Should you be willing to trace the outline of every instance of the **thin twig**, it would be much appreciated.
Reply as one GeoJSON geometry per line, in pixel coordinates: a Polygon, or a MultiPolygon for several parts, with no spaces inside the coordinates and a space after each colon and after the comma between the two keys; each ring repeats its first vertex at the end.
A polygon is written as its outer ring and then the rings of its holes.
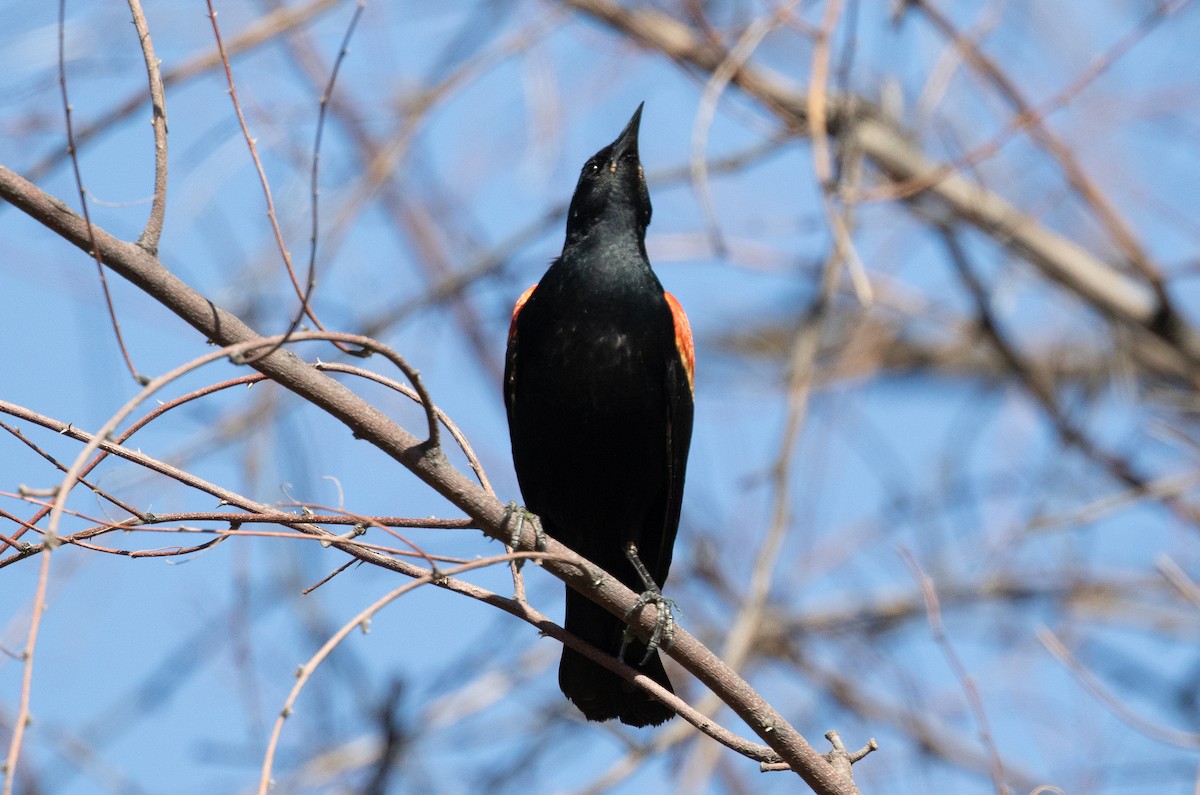
{"type": "Polygon", "coordinates": [[[388,604],[422,586],[436,583],[444,577],[455,576],[471,571],[504,563],[512,558],[535,559],[546,557],[545,553],[533,552],[508,553],[475,561],[454,568],[444,573],[434,570],[403,585],[386,594],[361,611],[333,634],[296,672],[296,681],[288,695],[274,724],[263,759],[258,788],[258,795],[268,795],[272,782],[271,778],[275,755],[285,722],[292,714],[299,695],[318,667],[339,644],[358,627],[366,634],[371,619],[388,604]]]}
{"type": "MultiPolygon", "coordinates": [[[[317,535],[303,529],[330,524],[336,525],[375,526],[385,529],[392,527],[406,527],[444,529],[472,529],[470,520],[312,515],[265,511],[261,513],[239,514],[220,512],[186,512],[174,514],[147,514],[118,522],[106,522],[68,509],[70,515],[96,522],[95,526],[58,537],[59,545],[68,544],[102,553],[133,558],[185,554],[196,548],[174,548],[170,551],[117,549],[89,544],[85,540],[116,531],[127,532],[193,534],[218,536],[218,541],[233,537],[260,537],[317,541],[327,548],[337,543],[356,550],[370,550],[393,556],[418,557],[429,562],[459,564],[467,561],[457,557],[430,554],[406,541],[410,549],[398,549],[363,541],[350,534],[324,533],[317,535]],[[157,525],[187,521],[228,523],[231,527],[222,529],[179,526],[171,528],[157,525]],[[300,528],[300,532],[245,530],[243,524],[267,523],[300,528]]],[[[47,544],[29,544],[13,540],[21,555],[0,560],[0,568],[53,548],[47,544]]],[[[37,528],[0,509],[0,517],[5,517],[38,532],[37,528]]],[[[24,501],[49,507],[49,503],[25,496],[24,501]]],[[[0,496],[17,496],[3,492],[0,496]]],[[[214,542],[205,542],[202,547],[214,542]]]]}
{"type": "MultiPolygon", "coordinates": [[[[343,0],[311,0],[307,4],[280,8],[254,22],[231,38],[226,44],[227,53],[231,57],[268,45],[276,45],[281,35],[303,25],[340,4],[343,0]]],[[[137,112],[145,102],[148,96],[145,90],[137,90],[92,121],[76,130],[75,144],[81,150],[90,142],[137,112]]],[[[162,73],[163,87],[172,87],[204,75],[222,65],[219,53],[214,48],[189,58],[162,73]]],[[[69,153],[60,147],[56,147],[25,172],[26,177],[33,182],[39,181],[69,157],[69,153]]]]}
{"type": "Polygon", "coordinates": [[[780,24],[786,13],[796,4],[796,0],[791,0],[772,14],[755,19],[747,28],[721,64],[713,71],[704,88],[692,129],[690,166],[693,189],[699,201],[715,254],[719,257],[727,256],[727,252],[709,188],[706,151],[709,133],[718,103],[737,71],[750,59],[757,48],[769,33],[780,24]]]}
{"type": "MultiPolygon", "coordinates": [[[[227,357],[235,361],[262,347],[271,347],[281,335],[229,345],[199,357],[149,381],[139,393],[114,414],[85,446],[66,473],[60,486],[49,516],[49,523],[46,533],[48,543],[54,544],[60,518],[67,498],[88,458],[100,447],[100,441],[108,437],[115,429],[135,408],[164,386],[202,366],[227,357]]],[[[416,371],[396,352],[374,340],[355,335],[320,332],[308,332],[291,337],[294,341],[313,340],[325,340],[352,341],[383,355],[406,373],[421,398],[428,420],[429,436],[425,443],[431,449],[438,449],[440,437],[436,410],[416,371]]]]}
{"type": "MultiPolygon", "coordinates": [[[[320,229],[319,216],[319,169],[323,136],[329,105],[341,66],[348,52],[349,43],[365,8],[365,0],[359,0],[349,22],[333,64],[328,82],[319,99],[319,108],[313,148],[311,175],[311,227],[310,252],[305,294],[301,313],[302,315],[315,284],[316,262],[320,229]]],[[[300,315],[292,323],[291,330],[295,330],[300,320],[300,315]]]]}
{"type": "MultiPolygon", "coordinates": [[[[430,112],[464,85],[488,73],[490,69],[531,44],[541,40],[553,22],[540,17],[523,30],[481,52],[427,88],[397,101],[401,110],[394,133],[380,139],[364,123],[360,114],[353,110],[360,105],[342,92],[328,104],[356,148],[364,177],[351,187],[322,237],[322,255],[326,262],[335,258],[363,209],[377,201],[393,220],[392,228],[405,234],[418,251],[417,261],[431,283],[453,273],[457,257],[446,252],[441,241],[446,238],[447,217],[435,217],[420,202],[414,202],[399,180],[407,171],[400,166],[430,112]]],[[[499,379],[495,358],[476,311],[469,302],[454,294],[450,303],[456,320],[481,365],[499,379]]],[[[288,51],[314,87],[324,84],[329,73],[308,37],[299,35],[283,39],[288,51]]]]}
{"type": "Polygon", "coordinates": [[[13,724],[13,729],[3,771],[3,787],[0,791],[3,795],[12,795],[24,733],[30,718],[30,704],[32,689],[34,654],[40,630],[42,615],[46,606],[45,599],[50,568],[51,555],[43,555],[41,562],[32,610],[30,624],[25,647],[22,653],[23,669],[19,705],[13,724]]]}
{"type": "Polygon", "coordinates": [[[1081,686],[1125,724],[1136,731],[1156,741],[1187,749],[1200,749],[1200,733],[1187,732],[1159,725],[1138,715],[1118,697],[1107,689],[1097,676],[1085,667],[1049,628],[1038,627],[1037,636],[1050,653],[1073,674],[1081,686]]]}
{"type": "Polygon", "coordinates": [[[89,253],[95,259],[98,274],[114,334],[127,368],[134,380],[143,385],[147,380],[137,370],[125,344],[107,281],[102,258],[96,241],[95,228],[92,224],[75,144],[72,120],[72,106],[69,100],[67,84],[65,58],[65,10],[66,0],[59,0],[58,13],[58,75],[67,139],[67,150],[72,165],[75,183],[79,197],[82,217],[86,225],[89,239],[89,253]]]}
{"type": "MultiPolygon", "coordinates": [[[[8,432],[60,471],[65,472],[67,466],[25,436],[19,429],[0,421],[0,428],[8,432]]],[[[97,485],[86,480],[86,472],[81,472],[80,483],[101,498],[106,500],[116,507],[133,515],[137,513],[130,505],[104,490],[97,485]]],[[[30,520],[35,523],[40,517],[30,520]]],[[[20,537],[21,533],[16,536],[20,537]]]]}
{"type": "Polygon", "coordinates": [[[165,95],[159,62],[155,54],[146,19],[139,0],[128,0],[131,12],[145,61],[152,107],[152,122],[154,133],[155,165],[154,192],[150,214],[138,244],[154,255],[157,251],[165,218],[167,182],[167,117],[165,103],[165,95]]]}
{"type": "Polygon", "coordinates": [[[987,753],[990,761],[989,770],[996,792],[1002,795],[1007,795],[1011,790],[1007,782],[1002,759],[994,739],[979,690],[948,637],[943,624],[939,599],[933,580],[925,573],[909,549],[901,545],[899,550],[902,558],[908,567],[922,594],[931,635],[958,679],[976,721],[979,738],[987,753]]]}
{"type": "MultiPolygon", "coordinates": [[[[316,259],[319,235],[319,167],[322,139],[328,107],[340,68],[348,51],[349,42],[365,7],[365,0],[359,0],[346,30],[332,68],[329,80],[319,99],[319,109],[314,141],[311,171],[311,226],[309,259],[304,290],[300,298],[300,305],[283,336],[274,348],[255,354],[260,357],[269,355],[284,344],[300,325],[305,316],[313,317],[310,303],[316,284],[316,259]]],[[[356,356],[367,356],[368,351],[351,349],[335,342],[341,352],[356,356]]]]}
{"type": "MultiPolygon", "coordinates": [[[[436,418],[444,426],[466,457],[469,465],[482,487],[490,494],[495,494],[481,462],[465,435],[453,420],[439,408],[435,408],[436,418]]],[[[414,389],[377,373],[356,366],[322,361],[315,364],[316,368],[323,371],[344,373],[358,376],[383,385],[400,393],[422,406],[423,400],[420,394],[414,389]]]]}
{"type": "MultiPolygon", "coordinates": [[[[84,432],[68,424],[48,418],[11,403],[0,401],[0,411],[41,426],[87,444],[97,443],[98,448],[143,467],[174,479],[188,487],[213,496],[221,502],[260,514],[277,514],[276,510],[230,490],[204,480],[188,472],[152,458],[141,452],[84,432]]],[[[423,569],[384,555],[374,554],[367,545],[343,538],[299,517],[294,517],[291,521],[281,522],[324,541],[365,561],[407,576],[419,576],[423,569]]],[[[0,561],[0,569],[45,549],[45,544],[29,546],[20,552],[0,561]]],[[[97,534],[123,528],[123,523],[110,524],[102,523],[93,532],[97,534]]],[[[60,544],[70,539],[82,538],[84,534],[78,533],[71,536],[63,536],[56,542],[60,544]]],[[[135,528],[141,519],[135,517],[125,522],[135,528]]],[[[146,517],[147,524],[154,517],[146,517]]]]}
{"type": "MultiPolygon", "coordinates": [[[[287,273],[296,294],[306,314],[317,328],[326,330],[308,303],[305,289],[301,287],[294,269],[290,252],[286,245],[278,219],[268,179],[258,153],[256,139],[251,135],[240,104],[230,62],[221,35],[213,0],[206,0],[209,12],[209,16],[218,50],[224,70],[229,93],[238,122],[258,176],[265,200],[268,219],[272,229],[276,246],[280,253],[287,273]]],[[[258,355],[266,357],[275,351],[265,350],[258,355]]],[[[283,339],[290,339],[290,333],[284,335],[283,339]]]]}

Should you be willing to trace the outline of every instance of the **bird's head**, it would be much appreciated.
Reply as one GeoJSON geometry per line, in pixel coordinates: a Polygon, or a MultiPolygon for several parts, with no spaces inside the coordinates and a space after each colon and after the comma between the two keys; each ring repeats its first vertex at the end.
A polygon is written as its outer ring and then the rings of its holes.
{"type": "Polygon", "coordinates": [[[644,239],[645,231],[650,222],[652,208],[643,170],[638,153],[638,135],[643,103],[639,105],[625,128],[613,142],[599,151],[586,162],[582,170],[570,205],[567,223],[567,245],[584,237],[592,229],[602,223],[628,226],[636,233],[639,241],[644,239]]]}

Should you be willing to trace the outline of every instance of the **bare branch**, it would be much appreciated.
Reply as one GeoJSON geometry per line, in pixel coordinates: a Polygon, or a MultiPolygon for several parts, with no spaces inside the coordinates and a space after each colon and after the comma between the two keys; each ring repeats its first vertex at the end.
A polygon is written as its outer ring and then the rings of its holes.
{"type": "Polygon", "coordinates": [[[163,227],[166,203],[167,181],[167,118],[165,102],[165,95],[159,62],[155,54],[146,19],[139,0],[129,0],[129,5],[145,61],[152,107],[152,122],[154,133],[155,162],[154,193],[150,215],[139,241],[151,254],[156,254],[163,227]]]}

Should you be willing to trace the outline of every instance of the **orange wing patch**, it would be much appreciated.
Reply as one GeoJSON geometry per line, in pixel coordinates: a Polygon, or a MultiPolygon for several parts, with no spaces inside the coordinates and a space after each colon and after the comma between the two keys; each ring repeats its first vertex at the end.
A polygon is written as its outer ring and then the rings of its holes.
{"type": "MultiPolygon", "coordinates": [[[[686,371],[690,389],[694,392],[694,378],[695,356],[693,339],[689,321],[685,312],[678,300],[668,292],[663,292],[673,317],[675,334],[675,342],[686,371]]],[[[528,296],[528,292],[518,303],[518,308],[528,296]]]]}
{"type": "Polygon", "coordinates": [[[519,313],[538,285],[534,284],[528,288],[518,297],[513,310],[508,337],[511,343],[516,331],[516,323],[519,313]]]}

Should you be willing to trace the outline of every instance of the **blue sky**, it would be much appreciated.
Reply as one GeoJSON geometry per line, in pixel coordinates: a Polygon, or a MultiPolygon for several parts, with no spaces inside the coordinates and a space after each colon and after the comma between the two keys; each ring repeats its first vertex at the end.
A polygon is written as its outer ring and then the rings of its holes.
{"type": "MultiPolygon", "coordinates": [[[[350,110],[329,120],[322,152],[318,312],[330,328],[353,331],[404,306],[416,306],[379,335],[420,369],[437,402],[466,432],[502,499],[517,499],[497,374],[512,302],[561,249],[562,221],[546,212],[569,198],[579,166],[646,101],[640,144],[655,207],[647,245],[662,281],[687,307],[697,337],[697,422],[673,580],[684,624],[720,649],[773,513],[770,475],[788,410],[782,355],[752,355],[730,342],[748,333],[788,335],[809,304],[831,243],[807,138],[794,136],[732,173],[713,171],[709,188],[728,253],[714,252],[696,189],[685,176],[707,76],[690,73],[553,4],[516,2],[368,3],[334,94],[350,110]],[[367,179],[355,131],[398,144],[393,178],[348,215],[367,179]],[[426,299],[431,284],[501,250],[506,256],[455,305],[426,299]],[[411,114],[412,97],[453,75],[427,114],[411,114]],[[731,593],[703,579],[714,561],[731,593]]],[[[823,356],[804,434],[791,452],[788,529],[770,589],[774,620],[795,619],[799,661],[760,655],[744,672],[815,744],[834,726],[852,746],[876,735],[885,749],[856,768],[864,793],[994,792],[985,767],[924,752],[914,737],[921,718],[979,755],[984,749],[962,688],[920,614],[889,629],[819,630],[819,618],[917,596],[901,547],[946,591],[1012,580],[1039,587],[1109,583],[1113,601],[965,599],[945,609],[946,633],[979,688],[998,751],[1011,771],[1083,793],[1192,792],[1196,752],[1153,741],[1114,717],[1036,639],[1039,625],[1053,628],[1130,708],[1154,723],[1196,733],[1197,621],[1155,570],[1164,555],[1198,579],[1196,529],[1158,501],[1132,501],[1099,516],[1081,512],[1124,488],[1060,441],[1034,400],[1011,381],[933,372],[846,371],[871,357],[838,347],[823,356]],[[835,675],[852,676],[875,712],[836,698],[835,675]],[[1052,530],[1036,529],[1044,516],[1066,518],[1052,530]]],[[[299,595],[345,560],[307,541],[242,538],[184,558],[134,560],[70,547],[55,552],[35,669],[33,723],[21,761],[49,792],[243,792],[254,786],[266,738],[299,663],[364,606],[401,583],[389,572],[354,566],[308,596],[299,595]]],[[[557,644],[509,617],[436,589],[420,589],[386,609],[320,668],[286,727],[276,767],[283,791],[302,791],[294,778],[325,751],[344,763],[379,737],[373,713],[401,680],[397,721],[410,738],[390,792],[582,791],[633,745],[659,735],[578,722],[555,688],[557,644]],[[504,693],[491,705],[448,723],[445,697],[504,693]]],[[[1162,268],[1181,311],[1195,320],[1198,52],[1200,13],[1189,2],[1047,118],[1162,268]]],[[[304,501],[368,514],[458,516],[447,503],[385,457],[289,395],[262,385],[228,391],[177,411],[138,434],[133,445],[264,502],[304,501]]],[[[183,279],[266,334],[283,330],[296,307],[266,220],[263,197],[219,71],[167,87],[171,178],[161,261],[183,279]]],[[[0,332],[8,342],[0,398],[93,430],[136,392],[115,344],[92,262],[11,207],[0,206],[0,332]]],[[[950,159],[991,139],[1012,117],[993,90],[954,61],[940,36],[913,11],[893,25],[879,3],[851,3],[856,41],[848,86],[870,99],[900,97],[901,118],[928,155],[950,159]]],[[[232,59],[240,100],[262,155],[287,245],[299,266],[307,262],[317,92],[303,67],[326,76],[354,6],[340,2],[304,29],[311,56],[274,42],[232,59]]],[[[847,287],[837,301],[849,320],[890,322],[918,341],[962,336],[974,306],[923,217],[892,200],[857,207],[853,242],[881,301],[859,312],[847,287]]],[[[946,4],[1036,106],[1055,97],[1140,23],[1148,3],[946,4]]],[[[53,4],[11,0],[0,5],[0,164],[23,174],[64,145],[53,4]]],[[[1112,355],[1106,379],[1064,387],[1059,396],[1088,434],[1156,479],[1195,471],[1194,417],[1112,355]]],[[[963,232],[1002,329],[1031,358],[1051,347],[1111,351],[1109,326],[985,234],[963,232]]],[[[146,86],[145,72],[125,5],[70,2],[65,30],[74,123],[85,125],[146,86]]],[[[153,167],[148,105],[86,144],[79,160],[94,222],[133,240],[149,212],[153,167]]],[[[1115,248],[1042,147],[1018,134],[970,175],[1108,262],[1115,248]]],[[[141,371],[156,375],[210,350],[189,327],[128,284],[109,278],[128,347],[141,371]]],[[[784,130],[763,106],[731,89],[720,99],[705,150],[711,162],[759,148],[784,130]]],[[[213,49],[213,33],[202,4],[151,1],[145,11],[165,70],[213,49]]],[[[807,4],[762,43],[752,62],[803,88],[824,3],[807,4]]],[[[215,509],[211,500],[115,461],[100,469],[99,484],[154,512],[215,509]]],[[[0,569],[0,648],[22,648],[38,571],[34,560],[0,569]]],[[[795,779],[725,754],[705,791],[795,791],[795,779]]],[[[674,789],[696,761],[685,742],[612,787],[614,793],[674,789]]],[[[55,485],[55,471],[9,437],[0,452],[0,491],[55,485]]],[[[421,547],[468,559],[501,551],[476,531],[405,531],[421,547]]],[[[271,5],[220,3],[218,20],[227,43],[271,5]]],[[[0,727],[16,711],[22,665],[0,655],[0,727]]],[[[349,382],[408,428],[420,428],[420,412],[380,389],[349,382]]],[[[732,2],[712,19],[732,40],[767,4],[732,2]]],[[[561,583],[530,567],[530,600],[557,618],[561,583]]],[[[62,162],[37,178],[39,186],[78,208],[72,170],[62,162]]],[[[176,536],[141,533],[103,537],[114,548],[146,549],[182,543],[176,536]]],[[[169,397],[242,372],[222,362],[169,387],[169,397]]],[[[37,443],[65,462],[79,451],[74,441],[21,425],[37,443]]],[[[470,578],[505,595],[512,584],[497,568],[470,578]]],[[[81,491],[70,504],[95,516],[107,510],[81,491]]],[[[326,345],[297,346],[305,358],[337,358],[326,345]]],[[[701,688],[676,667],[672,675],[693,698],[701,688]]],[[[0,508],[27,517],[33,509],[2,496],[0,508]]]]}

